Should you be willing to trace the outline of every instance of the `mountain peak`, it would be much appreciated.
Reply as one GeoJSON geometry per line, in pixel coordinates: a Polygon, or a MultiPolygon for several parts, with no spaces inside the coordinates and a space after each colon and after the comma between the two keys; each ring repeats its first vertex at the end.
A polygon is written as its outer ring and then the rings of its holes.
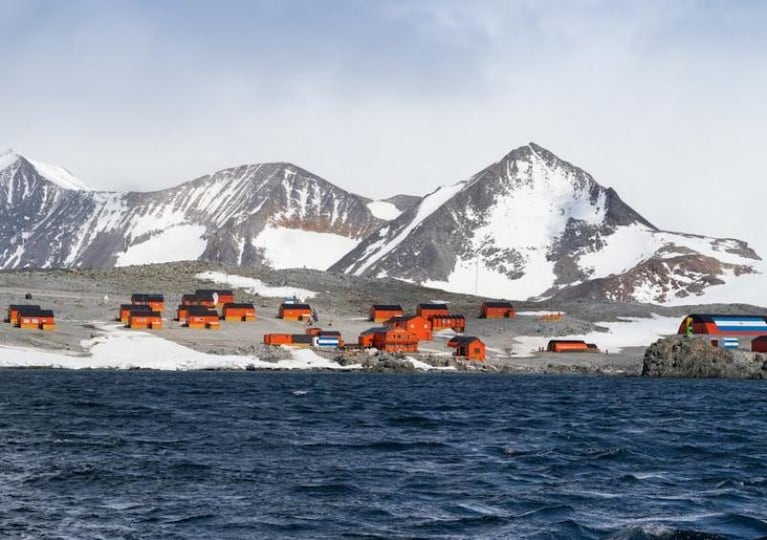
{"type": "Polygon", "coordinates": [[[66,190],[87,191],[92,191],[90,187],[63,167],[29,159],[13,150],[11,147],[0,153],[0,171],[7,168],[21,160],[31,165],[42,178],[66,190]]]}
{"type": "Polygon", "coordinates": [[[0,153],[0,170],[4,169],[16,162],[21,156],[15,152],[11,147],[0,153]]]}

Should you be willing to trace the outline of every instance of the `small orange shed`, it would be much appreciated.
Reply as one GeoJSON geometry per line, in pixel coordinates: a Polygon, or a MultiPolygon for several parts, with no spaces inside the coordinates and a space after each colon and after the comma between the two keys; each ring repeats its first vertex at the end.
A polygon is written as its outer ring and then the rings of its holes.
{"type": "Polygon", "coordinates": [[[375,322],[383,322],[394,317],[399,317],[404,315],[404,311],[400,305],[386,304],[375,304],[370,308],[369,320],[375,322]]]}
{"type": "Polygon", "coordinates": [[[131,303],[135,305],[145,305],[150,306],[152,311],[156,312],[160,312],[164,311],[164,297],[162,294],[154,293],[136,293],[131,295],[131,303]]]}
{"type": "Polygon", "coordinates": [[[283,303],[280,305],[278,317],[285,320],[291,320],[300,321],[312,318],[312,309],[309,304],[301,303],[283,303]]]}
{"type": "Polygon", "coordinates": [[[132,314],[151,313],[153,312],[152,308],[148,305],[144,304],[121,304],[119,312],[118,320],[124,324],[129,326],[129,319],[132,314]]]}
{"type": "Polygon", "coordinates": [[[224,304],[236,302],[233,291],[226,289],[196,289],[195,296],[203,298],[217,299],[216,306],[221,308],[224,304]]]}
{"type": "Polygon", "coordinates": [[[447,304],[441,303],[423,303],[417,305],[416,315],[429,319],[434,316],[445,316],[449,315],[449,312],[447,304]]]}
{"type": "Polygon", "coordinates": [[[24,310],[31,311],[39,310],[42,308],[38,305],[24,304],[11,304],[8,309],[8,317],[6,322],[8,322],[14,326],[18,326],[18,322],[19,312],[24,310]]]}
{"type": "Polygon", "coordinates": [[[207,313],[201,310],[192,310],[188,311],[186,319],[186,325],[188,328],[199,329],[217,329],[220,327],[219,316],[217,312],[213,309],[208,309],[207,313]]]}
{"type": "Polygon", "coordinates": [[[415,335],[418,340],[430,341],[432,338],[432,327],[430,321],[423,317],[416,315],[409,315],[411,316],[396,317],[388,320],[383,324],[388,328],[401,328],[410,332],[415,335]]]}
{"type": "Polygon", "coordinates": [[[374,338],[376,333],[385,333],[388,329],[385,327],[374,327],[366,330],[361,333],[358,338],[358,345],[363,348],[369,348],[373,347],[374,338]]]}
{"type": "Polygon", "coordinates": [[[271,334],[264,334],[264,344],[269,345],[289,345],[293,343],[293,335],[289,334],[269,333],[271,334]]]}
{"type": "Polygon", "coordinates": [[[457,357],[463,357],[475,361],[485,361],[486,355],[486,346],[479,338],[472,336],[456,336],[448,341],[448,346],[457,348],[454,354],[457,357]]]}
{"type": "Polygon", "coordinates": [[[155,330],[163,328],[162,312],[142,312],[130,314],[128,326],[132,329],[151,329],[155,330]]]}
{"type": "Polygon", "coordinates": [[[216,303],[211,295],[184,294],[182,297],[182,305],[190,305],[212,307],[216,307],[216,303]]]}
{"type": "Polygon", "coordinates": [[[239,321],[243,322],[248,321],[252,321],[256,319],[256,311],[254,305],[251,303],[226,303],[223,305],[222,318],[226,321],[239,321]]]}
{"type": "Polygon", "coordinates": [[[511,302],[505,301],[484,301],[480,310],[480,317],[485,319],[498,318],[512,318],[516,316],[516,311],[511,302]]]}
{"type": "Polygon", "coordinates": [[[35,309],[20,309],[18,314],[17,325],[20,329],[26,329],[55,330],[56,326],[54,315],[51,310],[35,309]]]}

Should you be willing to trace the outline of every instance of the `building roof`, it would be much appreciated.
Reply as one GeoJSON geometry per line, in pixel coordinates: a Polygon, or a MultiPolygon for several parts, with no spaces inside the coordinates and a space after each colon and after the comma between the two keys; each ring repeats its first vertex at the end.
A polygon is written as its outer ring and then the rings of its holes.
{"type": "Polygon", "coordinates": [[[28,310],[20,311],[19,316],[22,317],[54,317],[54,314],[52,310],[46,310],[38,309],[36,310],[28,310]]]}
{"type": "Polygon", "coordinates": [[[136,302],[164,302],[164,298],[163,294],[157,293],[135,293],[131,295],[131,301],[136,302]]]}
{"type": "Polygon", "coordinates": [[[301,303],[282,303],[280,307],[284,309],[311,310],[311,306],[309,304],[301,303]]]}
{"type": "Polygon", "coordinates": [[[482,306],[493,308],[513,308],[512,302],[507,301],[485,301],[482,306]]]}
{"type": "Polygon", "coordinates": [[[251,303],[225,303],[223,307],[224,309],[229,308],[251,309],[255,309],[254,305],[251,303]]]}
{"type": "Polygon", "coordinates": [[[423,317],[419,315],[403,315],[405,316],[401,316],[393,317],[384,322],[388,323],[405,322],[411,320],[415,318],[419,318],[423,319],[423,317]]]}
{"type": "Polygon", "coordinates": [[[402,307],[400,305],[388,304],[375,304],[371,307],[376,310],[387,311],[403,311],[402,307]]]}
{"type": "Polygon", "coordinates": [[[475,341],[483,342],[477,337],[473,336],[455,336],[448,341],[448,346],[454,347],[462,345],[467,345],[475,341]]]}
{"type": "Polygon", "coordinates": [[[390,328],[382,327],[372,327],[360,333],[360,336],[368,335],[387,332],[390,328]]]}
{"type": "Polygon", "coordinates": [[[9,304],[9,309],[15,310],[26,309],[24,308],[35,309],[40,309],[40,305],[22,304],[11,304],[10,306],[9,304]]]}
{"type": "Polygon", "coordinates": [[[422,309],[442,309],[447,310],[448,308],[447,304],[441,303],[420,303],[422,304],[418,304],[418,307],[422,309]]]}
{"type": "Polygon", "coordinates": [[[220,296],[234,296],[232,290],[222,289],[196,289],[195,294],[200,295],[212,295],[214,292],[220,296]]]}
{"type": "Polygon", "coordinates": [[[192,315],[196,315],[217,314],[217,311],[211,307],[207,306],[195,305],[184,305],[179,307],[179,309],[187,310],[188,314],[192,315]]]}

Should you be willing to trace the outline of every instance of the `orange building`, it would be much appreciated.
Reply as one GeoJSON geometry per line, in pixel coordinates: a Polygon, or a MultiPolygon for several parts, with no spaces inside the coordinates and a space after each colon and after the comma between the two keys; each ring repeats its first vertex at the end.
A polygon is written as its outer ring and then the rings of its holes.
{"type": "Polygon", "coordinates": [[[388,329],[385,327],[374,327],[366,330],[361,333],[358,338],[358,345],[363,348],[372,348],[375,334],[380,333],[385,333],[388,329]]]}
{"type": "Polygon", "coordinates": [[[210,309],[205,312],[201,310],[192,310],[190,309],[187,314],[186,319],[186,326],[195,329],[218,329],[220,326],[219,316],[216,310],[210,309]]]}
{"type": "Polygon", "coordinates": [[[301,303],[283,303],[280,305],[278,317],[285,320],[293,320],[298,321],[307,320],[312,318],[312,309],[309,304],[301,303]]]}
{"type": "Polygon", "coordinates": [[[449,312],[447,304],[437,303],[423,303],[417,305],[416,315],[429,319],[434,316],[445,316],[449,315],[449,312]]]}
{"type": "Polygon", "coordinates": [[[379,304],[375,304],[370,308],[369,320],[375,322],[383,322],[392,318],[403,316],[404,312],[400,305],[379,304]]]}
{"type": "Polygon", "coordinates": [[[248,321],[252,321],[256,319],[256,311],[254,305],[251,303],[227,303],[223,305],[222,318],[226,321],[239,321],[243,322],[248,321]]]}
{"type": "Polygon", "coordinates": [[[17,321],[17,326],[22,329],[55,330],[56,327],[54,315],[51,310],[35,309],[19,309],[17,321]]]}
{"type": "Polygon", "coordinates": [[[264,334],[264,344],[269,345],[289,345],[293,343],[292,334],[285,334],[271,333],[269,334],[264,334]]]}
{"type": "Polygon", "coordinates": [[[466,358],[473,361],[485,361],[486,355],[486,346],[479,338],[472,336],[456,336],[447,342],[448,346],[456,348],[454,356],[466,358]]]}
{"type": "Polygon", "coordinates": [[[439,315],[435,316],[431,316],[429,320],[432,326],[433,331],[444,329],[451,329],[457,332],[464,332],[466,327],[466,321],[464,315],[439,315]]]}
{"type": "Polygon", "coordinates": [[[145,305],[150,306],[152,311],[156,312],[160,312],[164,311],[164,298],[162,294],[152,293],[136,293],[131,295],[131,303],[135,305],[145,305]]]}
{"type": "Polygon", "coordinates": [[[234,292],[227,289],[196,289],[195,295],[202,298],[217,299],[216,305],[220,308],[221,307],[228,303],[236,303],[234,292]]]}
{"type": "Polygon", "coordinates": [[[516,316],[516,311],[511,302],[505,301],[484,301],[480,310],[480,317],[485,319],[496,318],[512,318],[516,316]]]}
{"type": "Polygon", "coordinates": [[[598,350],[595,344],[587,344],[586,342],[578,340],[550,340],[547,346],[547,352],[595,352],[598,350]]]}
{"type": "Polygon", "coordinates": [[[422,316],[414,315],[397,317],[388,320],[383,324],[388,328],[401,328],[415,335],[418,340],[430,341],[432,338],[432,327],[431,322],[422,316]]]}
{"type": "Polygon", "coordinates": [[[8,314],[6,322],[8,322],[14,326],[18,326],[18,322],[19,312],[24,310],[28,311],[38,311],[42,308],[38,305],[24,304],[11,304],[8,309],[8,314]]]}
{"type": "Polygon", "coordinates": [[[150,329],[157,330],[163,328],[162,314],[159,312],[151,312],[136,313],[130,314],[128,326],[132,329],[150,329]]]}
{"type": "Polygon", "coordinates": [[[190,305],[212,307],[216,307],[216,303],[211,295],[184,294],[182,297],[182,305],[190,305]]]}
{"type": "Polygon", "coordinates": [[[417,352],[419,339],[414,334],[402,328],[394,327],[390,327],[382,331],[373,334],[372,346],[380,351],[396,353],[397,352],[417,352]]]}
{"type": "Polygon", "coordinates": [[[129,319],[132,314],[152,313],[153,312],[152,308],[148,305],[144,304],[121,304],[119,312],[118,320],[124,324],[129,326],[129,319]]]}

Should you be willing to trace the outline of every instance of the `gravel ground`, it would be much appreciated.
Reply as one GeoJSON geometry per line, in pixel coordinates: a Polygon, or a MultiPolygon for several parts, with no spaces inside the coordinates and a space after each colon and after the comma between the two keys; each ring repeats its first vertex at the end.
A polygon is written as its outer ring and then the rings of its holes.
{"type": "MultiPolygon", "coordinates": [[[[82,350],[81,341],[98,335],[97,325],[115,321],[120,303],[128,303],[133,292],[162,292],[166,298],[165,327],[157,335],[200,351],[221,354],[254,354],[264,359],[277,359],[286,356],[286,351],[263,346],[263,334],[272,332],[303,333],[303,324],[279,320],[276,316],[281,299],[263,297],[235,289],[238,301],[253,302],[257,311],[257,321],[253,323],[222,323],[220,330],[189,330],[172,320],[182,295],[198,288],[226,287],[197,279],[194,274],[211,270],[260,279],[270,285],[308,289],[320,293],[310,302],[320,314],[319,326],[340,330],[347,342],[356,342],[357,334],[374,325],[365,319],[372,303],[401,304],[407,313],[414,312],[417,303],[438,300],[450,302],[450,310],[467,316],[467,334],[480,336],[490,349],[488,362],[481,366],[456,362],[448,356],[452,351],[445,344],[449,336],[437,336],[433,342],[423,343],[419,359],[434,365],[451,365],[459,369],[525,372],[635,374],[640,372],[644,348],[625,349],[621,354],[588,353],[571,355],[544,353],[522,359],[514,354],[514,337],[518,335],[546,336],[579,335],[601,329],[593,323],[629,316],[639,317],[654,314],[682,317],[694,309],[632,304],[576,302],[553,306],[550,302],[513,302],[518,311],[552,310],[565,312],[564,320],[557,322],[545,322],[534,316],[519,316],[513,319],[485,320],[477,318],[481,298],[424,288],[390,279],[377,280],[339,275],[310,270],[275,271],[263,268],[229,268],[198,262],[191,262],[96,270],[0,271],[0,306],[16,303],[33,303],[54,310],[58,327],[54,332],[25,331],[0,324],[0,344],[74,351],[82,350]],[[25,300],[25,294],[32,294],[32,300],[25,300]]],[[[757,309],[740,306],[706,306],[705,311],[731,312],[757,309]]]]}

